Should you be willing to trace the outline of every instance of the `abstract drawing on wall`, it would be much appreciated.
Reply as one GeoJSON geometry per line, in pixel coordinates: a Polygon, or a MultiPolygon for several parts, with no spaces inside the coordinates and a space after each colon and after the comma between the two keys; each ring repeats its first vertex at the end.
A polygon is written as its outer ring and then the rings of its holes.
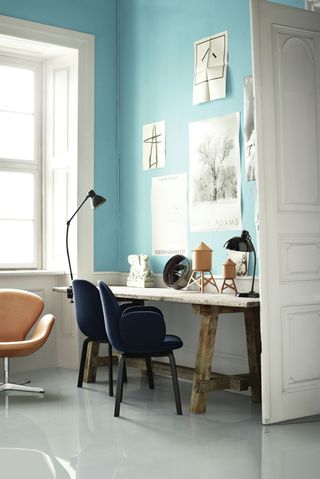
{"type": "Polygon", "coordinates": [[[185,255],[187,251],[188,232],[187,227],[187,173],[184,174],[155,177],[152,178],[152,193],[151,200],[152,222],[152,254],[159,256],[169,256],[179,254],[185,255]]]}
{"type": "Polygon", "coordinates": [[[189,127],[190,159],[190,178],[189,201],[190,231],[216,231],[241,229],[241,194],[240,171],[239,126],[239,113],[234,113],[229,115],[191,123],[189,127]]]}
{"type": "Polygon", "coordinates": [[[165,167],[165,121],[150,123],[143,126],[143,169],[146,170],[165,167]]]}
{"type": "Polygon", "coordinates": [[[244,77],[244,133],[245,155],[246,177],[247,181],[252,181],[256,179],[256,138],[254,120],[254,104],[253,85],[253,81],[252,76],[244,77]]]}
{"type": "Polygon", "coordinates": [[[247,276],[248,274],[249,262],[249,253],[245,252],[229,250],[227,250],[228,257],[236,264],[236,275],[239,276],[247,276]]]}
{"type": "Polygon", "coordinates": [[[194,43],[194,74],[193,97],[193,104],[196,104],[222,98],[226,97],[227,58],[228,40],[227,31],[199,40],[194,43]]]}

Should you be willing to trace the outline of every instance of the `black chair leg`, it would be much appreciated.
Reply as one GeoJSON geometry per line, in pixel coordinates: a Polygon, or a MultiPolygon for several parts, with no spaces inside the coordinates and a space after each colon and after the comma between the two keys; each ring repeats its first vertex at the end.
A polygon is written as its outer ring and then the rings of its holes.
{"type": "Polygon", "coordinates": [[[124,356],[123,373],[123,377],[121,387],[121,391],[120,402],[122,402],[123,398],[123,388],[125,380],[126,374],[126,365],[125,356],[124,356]]]}
{"type": "Polygon", "coordinates": [[[173,353],[171,352],[167,354],[170,362],[171,373],[172,377],[174,391],[176,406],[177,413],[178,415],[182,415],[182,411],[180,394],[178,381],[177,374],[176,365],[173,353]]]}
{"type": "Polygon", "coordinates": [[[145,358],[147,375],[148,377],[149,388],[152,389],[154,389],[154,383],[152,367],[151,362],[151,358],[150,356],[146,356],[145,358]]]}
{"type": "Polygon", "coordinates": [[[123,378],[123,379],[126,384],[128,380],[127,377],[127,373],[126,362],[124,365],[124,371],[123,375],[124,373],[123,378]]]}
{"type": "Polygon", "coordinates": [[[109,396],[113,396],[113,364],[112,351],[112,347],[110,343],[108,343],[108,365],[109,383],[109,396]]]}
{"type": "Polygon", "coordinates": [[[79,370],[77,387],[81,388],[82,387],[84,371],[86,358],[88,346],[88,344],[92,341],[88,338],[86,338],[83,343],[79,370]]]}
{"type": "Polygon", "coordinates": [[[116,396],[114,412],[114,417],[118,417],[120,412],[120,405],[122,400],[123,380],[123,376],[125,361],[125,357],[122,355],[120,355],[118,369],[117,388],[116,392],[116,396]]]}

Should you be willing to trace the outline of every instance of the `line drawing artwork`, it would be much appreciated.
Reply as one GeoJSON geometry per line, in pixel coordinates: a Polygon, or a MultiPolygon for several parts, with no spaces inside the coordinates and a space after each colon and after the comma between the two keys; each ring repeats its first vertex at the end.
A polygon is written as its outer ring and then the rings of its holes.
{"type": "Polygon", "coordinates": [[[227,31],[199,40],[194,43],[194,71],[193,94],[193,105],[226,97],[227,58],[228,46],[228,36],[227,31]]]}
{"type": "Polygon", "coordinates": [[[241,229],[240,170],[239,129],[239,113],[192,123],[190,125],[190,196],[189,200],[190,206],[190,221],[191,231],[207,231],[241,229]]]}
{"type": "Polygon", "coordinates": [[[158,166],[158,144],[161,143],[161,133],[157,135],[157,131],[155,123],[152,128],[152,136],[148,138],[144,139],[144,143],[149,143],[150,145],[149,156],[148,160],[149,168],[153,168],[151,167],[157,168],[158,166]],[[153,154],[153,148],[155,148],[155,154],[153,154]]]}
{"type": "Polygon", "coordinates": [[[144,170],[165,167],[165,121],[158,122],[149,124],[143,126],[143,166],[144,170]]]}

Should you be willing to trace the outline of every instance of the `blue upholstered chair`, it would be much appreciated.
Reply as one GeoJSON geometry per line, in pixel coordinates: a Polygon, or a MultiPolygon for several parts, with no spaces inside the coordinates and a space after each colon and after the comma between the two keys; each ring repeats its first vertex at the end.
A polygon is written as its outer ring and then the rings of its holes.
{"type": "Polygon", "coordinates": [[[114,414],[115,417],[119,416],[120,410],[120,404],[122,400],[125,363],[125,359],[129,357],[140,357],[145,358],[146,362],[149,381],[149,386],[153,388],[153,381],[151,367],[151,357],[162,357],[166,356],[169,358],[175,398],[177,414],[182,415],[181,402],[176,367],[173,350],[181,348],[183,344],[179,337],[172,335],[166,335],[166,327],[162,313],[158,308],[150,306],[136,306],[128,307],[122,311],[115,297],[110,289],[104,282],[100,281],[98,287],[100,292],[105,324],[107,334],[112,345],[120,354],[118,372],[117,387],[114,414]]]}
{"type": "Polygon", "coordinates": [[[106,332],[102,307],[99,292],[96,286],[90,282],[82,279],[77,279],[72,281],[72,285],[75,308],[75,314],[77,323],[80,330],[86,337],[83,343],[77,386],[82,387],[85,363],[88,345],[90,342],[94,341],[108,344],[108,360],[109,382],[109,396],[113,396],[113,372],[112,351],[112,347],[107,335],[106,332]]]}

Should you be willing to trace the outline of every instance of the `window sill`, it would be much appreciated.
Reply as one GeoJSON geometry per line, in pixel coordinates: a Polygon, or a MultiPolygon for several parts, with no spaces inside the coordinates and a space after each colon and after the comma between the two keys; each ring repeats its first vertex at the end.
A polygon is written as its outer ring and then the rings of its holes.
{"type": "Polygon", "coordinates": [[[42,270],[0,270],[0,277],[3,276],[61,276],[67,274],[63,271],[42,270]]]}

